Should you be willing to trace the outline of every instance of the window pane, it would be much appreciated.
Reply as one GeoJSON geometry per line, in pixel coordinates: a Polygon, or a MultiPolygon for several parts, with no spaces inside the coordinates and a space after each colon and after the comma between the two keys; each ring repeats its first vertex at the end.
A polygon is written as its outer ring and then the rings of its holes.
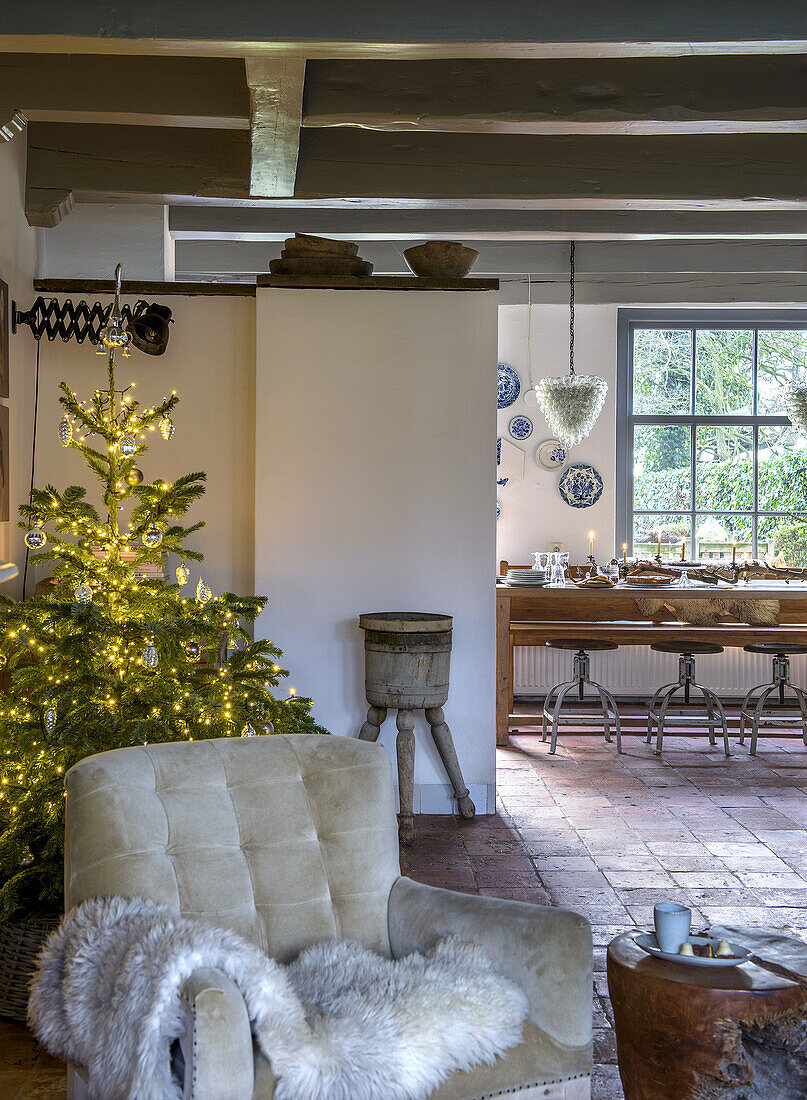
{"type": "Polygon", "coordinates": [[[791,427],[761,427],[759,431],[758,472],[758,508],[765,511],[807,510],[807,439],[791,427]]]}
{"type": "Polygon", "coordinates": [[[727,426],[698,426],[696,430],[696,508],[708,511],[748,511],[753,509],[753,489],[752,485],[753,469],[753,431],[751,427],[727,426]]]}
{"type": "Polygon", "coordinates": [[[662,560],[679,560],[681,556],[681,544],[683,539],[687,540],[686,553],[689,557],[691,532],[689,515],[652,514],[648,515],[635,514],[633,526],[633,555],[641,559],[651,559],[656,557],[658,550],[658,533],[662,535],[661,554],[662,560]]]}
{"type": "Polygon", "coordinates": [[[782,400],[782,389],[789,380],[807,381],[807,330],[760,330],[758,334],[758,413],[762,415],[784,415],[782,400]]]}
{"type": "Polygon", "coordinates": [[[696,539],[699,561],[731,562],[733,554],[733,544],[736,540],[736,561],[741,562],[746,556],[752,557],[752,516],[696,515],[696,539]]]}
{"type": "Polygon", "coordinates": [[[723,415],[742,414],[751,415],[753,411],[752,383],[753,379],[753,333],[749,330],[696,330],[696,357],[695,413],[701,415],[723,415]]]}
{"type": "Polygon", "coordinates": [[[636,329],[634,333],[633,385],[633,412],[644,414],[686,414],[690,412],[691,398],[691,344],[692,334],[690,330],[636,329]]]}
{"type": "Polygon", "coordinates": [[[691,508],[691,429],[687,426],[637,426],[634,433],[634,508],[663,511],[691,508]]]}
{"type": "Polygon", "coordinates": [[[777,557],[787,565],[798,566],[807,566],[807,519],[788,516],[760,517],[758,525],[758,558],[771,562],[777,557]]]}

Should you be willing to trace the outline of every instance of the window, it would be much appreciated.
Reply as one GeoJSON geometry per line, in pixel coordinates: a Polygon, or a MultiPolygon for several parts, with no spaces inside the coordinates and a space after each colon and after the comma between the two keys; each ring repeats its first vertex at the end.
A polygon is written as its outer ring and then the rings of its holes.
{"type": "Polygon", "coordinates": [[[807,439],[790,426],[782,405],[783,386],[793,378],[807,382],[807,311],[751,311],[747,312],[619,310],[618,340],[617,437],[617,536],[637,557],[655,557],[660,534],[662,558],[680,558],[684,539],[686,558],[719,561],[752,557],[784,559],[788,564],[807,565],[807,439]]]}

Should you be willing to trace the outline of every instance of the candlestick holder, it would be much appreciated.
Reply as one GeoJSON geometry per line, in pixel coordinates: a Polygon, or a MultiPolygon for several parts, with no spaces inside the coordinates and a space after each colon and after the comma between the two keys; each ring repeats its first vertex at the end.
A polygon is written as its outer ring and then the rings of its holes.
{"type": "Polygon", "coordinates": [[[591,554],[588,556],[589,568],[588,577],[591,578],[595,577],[598,574],[599,570],[595,557],[591,554]]]}

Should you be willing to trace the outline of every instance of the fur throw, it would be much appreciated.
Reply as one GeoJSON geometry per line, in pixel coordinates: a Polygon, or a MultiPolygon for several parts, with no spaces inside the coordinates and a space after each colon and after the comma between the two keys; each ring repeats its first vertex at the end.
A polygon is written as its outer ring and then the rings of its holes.
{"type": "Polygon", "coordinates": [[[636,603],[640,612],[648,618],[663,620],[671,616],[674,620],[692,625],[701,626],[717,625],[730,618],[743,623],[760,626],[774,626],[779,624],[779,602],[768,600],[743,600],[726,597],[683,600],[637,598],[636,603]]]}
{"type": "Polygon", "coordinates": [[[90,899],[69,913],[41,951],[29,1003],[29,1022],[38,1039],[55,1055],[86,1068],[93,1093],[99,1100],[182,1100],[182,1086],[171,1074],[170,1047],[185,1031],[182,997],[183,981],[201,966],[219,968],[235,982],[244,998],[255,1039],[279,1079],[276,1100],[420,1100],[430,1095],[452,1072],[490,1063],[520,1041],[528,1004],[522,990],[496,973],[483,950],[450,937],[438,941],[429,955],[414,954],[397,961],[379,957],[356,943],[336,941],[307,948],[290,966],[283,967],[232,932],[187,919],[143,898],[90,899]]]}

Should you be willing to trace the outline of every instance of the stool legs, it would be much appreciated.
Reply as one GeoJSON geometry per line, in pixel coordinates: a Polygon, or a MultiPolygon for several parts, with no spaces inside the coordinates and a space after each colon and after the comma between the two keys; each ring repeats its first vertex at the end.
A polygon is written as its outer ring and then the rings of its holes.
{"type": "Polygon", "coordinates": [[[654,755],[660,755],[663,750],[664,729],[666,725],[692,725],[695,720],[682,718],[675,716],[668,718],[668,712],[677,692],[682,691],[684,705],[690,704],[692,689],[699,691],[704,701],[710,745],[716,745],[715,731],[718,724],[721,728],[725,755],[730,756],[727,721],[722,703],[712,690],[698,683],[695,678],[695,660],[693,654],[680,654],[679,659],[679,678],[677,683],[666,685],[655,692],[648,709],[648,725],[645,743],[651,743],[654,723],[656,727],[656,744],[654,755]]]}
{"type": "Polygon", "coordinates": [[[402,709],[397,712],[396,721],[397,730],[396,747],[399,785],[399,838],[402,844],[407,845],[412,842],[414,835],[414,823],[413,804],[415,739],[414,734],[415,718],[411,711],[402,709]]]}
{"type": "Polygon", "coordinates": [[[380,729],[386,718],[387,714],[387,707],[377,707],[371,705],[368,710],[368,716],[359,733],[359,739],[375,742],[380,734],[380,729]]]}
{"type": "MultiPolygon", "coordinates": [[[[590,660],[587,653],[581,649],[574,657],[573,679],[553,686],[545,698],[542,714],[542,741],[546,741],[548,732],[551,732],[549,755],[556,753],[559,720],[564,703],[569,695],[575,692],[579,701],[585,701],[585,685],[588,684],[599,696],[601,707],[601,719],[603,723],[606,742],[611,742],[611,724],[614,726],[618,753],[622,753],[621,734],[621,720],[615,699],[609,691],[590,679],[590,660]]],[[[586,721],[598,720],[586,717],[586,721]]]]}
{"type": "Polygon", "coordinates": [[[445,719],[442,707],[426,708],[425,716],[430,728],[433,740],[454,789],[460,815],[467,819],[472,819],[475,815],[475,807],[463,778],[450,731],[445,719]]]}
{"type": "Polygon", "coordinates": [[[756,755],[759,729],[762,724],[776,725],[772,718],[766,722],[764,715],[768,701],[773,694],[777,693],[780,707],[786,704],[786,689],[793,693],[801,715],[801,722],[796,716],[780,719],[781,725],[801,726],[804,744],[807,745],[807,693],[791,682],[789,658],[787,654],[775,654],[772,664],[772,681],[767,685],[759,685],[751,689],[744,698],[740,715],[740,732],[739,743],[744,745],[746,725],[750,721],[751,733],[750,755],[756,755]],[[753,698],[759,691],[759,697],[754,705],[753,698]]]}

